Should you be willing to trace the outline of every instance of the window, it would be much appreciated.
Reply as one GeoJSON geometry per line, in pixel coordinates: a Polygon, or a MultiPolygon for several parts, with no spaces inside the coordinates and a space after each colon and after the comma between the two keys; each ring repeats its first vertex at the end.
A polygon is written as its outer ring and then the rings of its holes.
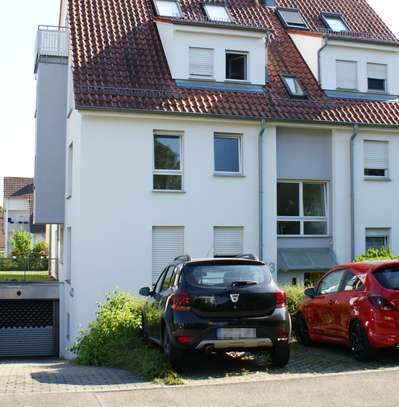
{"type": "Polygon", "coordinates": [[[357,275],[350,271],[346,271],[341,284],[341,291],[360,291],[365,289],[364,285],[360,279],[357,275]]]}
{"type": "Polygon", "coordinates": [[[327,184],[320,182],[278,182],[277,187],[277,193],[278,235],[327,235],[328,231],[327,202],[327,184]]]}
{"type": "Polygon", "coordinates": [[[322,295],[334,293],[338,292],[343,274],[345,270],[339,270],[333,272],[329,274],[323,279],[321,281],[319,284],[318,289],[317,291],[318,295],[322,295]]]}
{"type": "Polygon", "coordinates": [[[349,31],[349,30],[348,26],[344,20],[342,15],[338,14],[324,13],[322,15],[321,13],[321,18],[325,26],[330,30],[336,32],[340,32],[349,31]]]}
{"type": "Polygon", "coordinates": [[[233,257],[239,255],[243,253],[243,227],[224,227],[214,226],[214,257],[233,257]]]}
{"type": "Polygon", "coordinates": [[[67,174],[66,189],[67,187],[66,194],[66,198],[70,198],[72,196],[73,176],[73,143],[72,143],[68,146],[67,157],[67,174]]]}
{"type": "Polygon", "coordinates": [[[159,134],[154,134],[154,164],[153,187],[154,190],[182,191],[182,165],[181,161],[182,151],[182,143],[181,136],[177,135],[159,134]]]}
{"type": "Polygon", "coordinates": [[[175,272],[175,266],[171,266],[169,267],[164,279],[163,280],[161,291],[164,291],[173,286],[172,282],[175,275],[174,270],[175,272]]]}
{"type": "Polygon", "coordinates": [[[283,24],[286,28],[291,28],[308,29],[307,25],[300,12],[298,9],[290,8],[278,8],[277,10],[277,14],[279,18],[283,24]]]}
{"type": "Polygon", "coordinates": [[[241,140],[240,136],[230,135],[221,135],[219,134],[214,136],[214,169],[216,173],[237,174],[241,174],[241,140]]]}
{"type": "Polygon", "coordinates": [[[367,63],[368,86],[368,90],[374,92],[381,92],[386,93],[387,71],[387,66],[383,64],[367,63]]]}
{"type": "Polygon", "coordinates": [[[214,60],[214,49],[199,48],[191,47],[189,49],[189,72],[191,76],[195,76],[207,78],[212,78],[214,73],[213,74],[214,60]]]}
{"type": "Polygon", "coordinates": [[[152,281],[156,282],[160,274],[165,268],[174,258],[183,254],[184,252],[184,227],[176,226],[154,226],[152,229],[152,281]]]}
{"type": "Polygon", "coordinates": [[[379,178],[388,178],[388,149],[389,145],[387,141],[372,141],[364,140],[364,174],[366,177],[379,178]]]}
{"type": "Polygon", "coordinates": [[[305,96],[304,92],[298,80],[295,76],[284,75],[283,77],[282,75],[283,82],[288,92],[289,92],[290,96],[297,97],[301,97],[305,96]]]}
{"type": "Polygon", "coordinates": [[[338,89],[357,90],[358,86],[357,82],[357,62],[350,61],[336,60],[336,88],[338,89]]]}
{"type": "Polygon", "coordinates": [[[162,16],[173,17],[181,17],[181,14],[180,9],[176,1],[160,0],[155,0],[155,4],[156,10],[158,15],[162,16]]]}
{"type": "Polygon", "coordinates": [[[231,20],[226,8],[224,6],[216,5],[205,4],[204,7],[207,16],[209,20],[215,21],[230,22],[231,20]]]}
{"type": "Polygon", "coordinates": [[[378,250],[382,248],[389,248],[389,241],[390,229],[386,228],[367,228],[366,231],[366,252],[370,249],[374,249],[378,250]]]}
{"type": "Polygon", "coordinates": [[[377,280],[381,285],[384,288],[391,290],[399,290],[399,268],[397,267],[389,267],[391,268],[386,268],[375,272],[374,275],[377,280]]]}
{"type": "Polygon", "coordinates": [[[226,79],[233,80],[247,80],[247,53],[243,52],[239,52],[227,51],[226,54],[226,79]]]}
{"type": "Polygon", "coordinates": [[[72,263],[71,265],[72,257],[72,246],[71,248],[72,240],[72,228],[67,226],[66,231],[66,270],[65,281],[71,283],[72,271],[72,263]]]}

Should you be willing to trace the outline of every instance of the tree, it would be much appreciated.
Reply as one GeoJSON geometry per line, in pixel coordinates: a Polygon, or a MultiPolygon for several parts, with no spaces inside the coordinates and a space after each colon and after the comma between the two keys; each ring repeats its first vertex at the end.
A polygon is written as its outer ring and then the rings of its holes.
{"type": "Polygon", "coordinates": [[[45,241],[38,241],[34,246],[32,250],[32,255],[35,257],[47,257],[48,255],[48,243],[45,241]]]}
{"type": "Polygon", "coordinates": [[[31,236],[29,232],[22,230],[18,230],[20,231],[14,231],[12,234],[11,239],[12,255],[15,256],[29,256],[31,252],[32,245],[31,236]]]}

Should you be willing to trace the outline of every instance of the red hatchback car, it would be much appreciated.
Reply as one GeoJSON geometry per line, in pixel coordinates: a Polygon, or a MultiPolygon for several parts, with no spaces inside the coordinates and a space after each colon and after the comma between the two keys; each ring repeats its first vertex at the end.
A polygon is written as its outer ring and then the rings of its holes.
{"type": "Polygon", "coordinates": [[[353,355],[357,360],[368,361],[372,359],[376,349],[394,347],[399,346],[399,260],[390,262],[372,262],[354,263],[338,266],[326,274],[319,282],[315,288],[309,288],[305,290],[305,297],[296,316],[295,328],[297,339],[305,345],[315,342],[326,342],[343,344],[352,348],[353,355]]]}

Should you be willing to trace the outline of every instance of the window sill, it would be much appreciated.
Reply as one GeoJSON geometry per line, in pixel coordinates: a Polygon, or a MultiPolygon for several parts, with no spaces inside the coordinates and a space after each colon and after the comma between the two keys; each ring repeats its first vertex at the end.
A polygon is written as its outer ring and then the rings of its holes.
{"type": "Polygon", "coordinates": [[[382,176],[381,177],[375,176],[364,176],[364,180],[367,181],[384,182],[390,182],[392,181],[390,177],[386,177],[382,176]]]}
{"type": "Polygon", "coordinates": [[[162,194],[166,193],[179,194],[183,194],[187,192],[184,190],[154,190],[153,188],[152,192],[155,193],[162,193],[162,194]]]}
{"type": "Polygon", "coordinates": [[[237,173],[221,172],[214,172],[213,176],[216,177],[225,177],[240,178],[244,178],[245,176],[245,175],[241,173],[237,173]]]}
{"type": "Polygon", "coordinates": [[[188,80],[192,81],[196,81],[203,82],[203,81],[210,82],[216,82],[216,79],[212,77],[206,77],[194,76],[190,75],[188,79],[188,80]]]}
{"type": "Polygon", "coordinates": [[[329,235],[282,235],[278,234],[277,237],[280,238],[330,238],[333,236],[329,235]]]}
{"type": "Polygon", "coordinates": [[[231,79],[225,79],[224,82],[227,83],[237,83],[246,84],[250,84],[252,83],[248,80],[231,79]]]}

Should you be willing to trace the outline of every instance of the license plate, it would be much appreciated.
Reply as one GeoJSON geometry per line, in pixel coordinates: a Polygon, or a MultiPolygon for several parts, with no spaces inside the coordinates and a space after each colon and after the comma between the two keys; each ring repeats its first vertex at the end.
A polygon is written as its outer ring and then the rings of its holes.
{"type": "Polygon", "coordinates": [[[220,339],[255,339],[256,337],[256,328],[218,328],[217,331],[217,338],[220,339]]]}

